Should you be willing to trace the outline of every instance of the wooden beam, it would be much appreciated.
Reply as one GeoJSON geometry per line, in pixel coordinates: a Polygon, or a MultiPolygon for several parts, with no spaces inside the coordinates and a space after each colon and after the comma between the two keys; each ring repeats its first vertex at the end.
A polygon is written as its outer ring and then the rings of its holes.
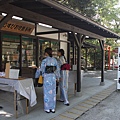
{"type": "Polygon", "coordinates": [[[53,31],[41,32],[37,32],[36,35],[41,35],[50,34],[63,33],[68,31],[61,31],[57,30],[59,31],[53,31]]]}
{"type": "Polygon", "coordinates": [[[100,46],[102,51],[103,49],[104,51],[104,48],[102,40],[99,40],[100,46]]]}
{"type": "Polygon", "coordinates": [[[73,32],[73,35],[75,39],[76,44],[79,48],[80,44],[80,41],[79,43],[78,37],[79,37],[81,36],[76,37],[78,36],[73,32]]]}
{"type": "Polygon", "coordinates": [[[7,4],[14,1],[12,0],[0,0],[0,6],[3,5],[7,4]]]}
{"type": "Polygon", "coordinates": [[[8,4],[0,7],[0,11],[4,12],[18,16],[22,17],[28,20],[35,22],[41,22],[45,24],[51,25],[56,28],[65,30],[70,31],[71,31],[83,34],[94,38],[103,39],[104,37],[99,35],[86,30],[82,29],[78,27],[76,27],[72,25],[56,20],[43,15],[41,15],[37,13],[24,9],[23,9],[19,7],[17,7],[13,5],[8,4]]]}
{"type": "Polygon", "coordinates": [[[84,41],[86,36],[84,34],[81,39],[81,45],[82,45],[84,41]]]}
{"type": "Polygon", "coordinates": [[[13,15],[9,14],[3,18],[0,22],[0,29],[13,17],[11,16],[13,15]]]}

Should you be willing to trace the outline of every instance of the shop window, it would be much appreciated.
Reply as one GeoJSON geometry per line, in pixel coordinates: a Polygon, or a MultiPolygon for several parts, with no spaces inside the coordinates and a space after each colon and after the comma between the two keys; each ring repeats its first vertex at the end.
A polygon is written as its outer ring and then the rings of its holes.
{"type": "Polygon", "coordinates": [[[2,69],[5,69],[5,66],[6,62],[10,62],[11,68],[20,68],[20,51],[22,51],[22,56],[21,54],[22,60],[22,67],[28,67],[34,65],[36,65],[36,43],[34,39],[23,36],[22,37],[22,50],[20,50],[20,36],[10,35],[8,35],[4,34],[2,40],[2,69]]]}
{"type": "Polygon", "coordinates": [[[5,69],[5,66],[6,62],[10,62],[11,67],[18,67],[19,68],[20,67],[19,60],[19,54],[18,47],[20,44],[20,40],[19,36],[5,35],[7,34],[3,35],[2,42],[2,69],[5,69]]]}
{"type": "Polygon", "coordinates": [[[22,37],[22,67],[27,67],[31,66],[36,65],[36,41],[34,39],[23,36],[22,37]]]}
{"type": "Polygon", "coordinates": [[[41,40],[39,40],[39,42],[40,46],[39,44],[40,50],[40,57],[39,55],[40,60],[39,64],[40,64],[42,60],[45,56],[44,55],[44,51],[47,47],[51,47],[53,51],[53,57],[57,57],[57,52],[59,48],[60,47],[59,42],[55,41],[41,40]]]}
{"type": "Polygon", "coordinates": [[[42,60],[43,60],[45,56],[44,57],[44,52],[47,47],[50,47],[50,41],[43,40],[39,40],[39,46],[40,50],[39,57],[39,65],[40,65],[42,60]]]}
{"type": "Polygon", "coordinates": [[[59,50],[59,42],[53,42],[55,41],[51,42],[51,47],[53,51],[53,57],[55,57],[56,59],[57,55],[57,51],[59,50]]]}

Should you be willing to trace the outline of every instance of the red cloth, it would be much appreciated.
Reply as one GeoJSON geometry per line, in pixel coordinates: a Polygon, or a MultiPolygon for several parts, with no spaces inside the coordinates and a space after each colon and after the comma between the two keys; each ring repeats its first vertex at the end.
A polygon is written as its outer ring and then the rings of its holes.
{"type": "Polygon", "coordinates": [[[70,65],[67,63],[66,63],[61,66],[61,70],[70,70],[70,65]]]}

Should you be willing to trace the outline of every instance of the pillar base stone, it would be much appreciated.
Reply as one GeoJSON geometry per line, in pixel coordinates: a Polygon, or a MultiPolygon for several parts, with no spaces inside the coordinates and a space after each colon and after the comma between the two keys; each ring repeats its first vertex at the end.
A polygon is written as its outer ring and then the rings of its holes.
{"type": "Polygon", "coordinates": [[[96,71],[96,68],[92,69],[95,71],[96,71]]]}
{"type": "Polygon", "coordinates": [[[105,84],[105,82],[100,82],[100,86],[104,86],[105,84]]]}
{"type": "Polygon", "coordinates": [[[81,97],[82,96],[82,92],[76,92],[75,96],[77,97],[81,97]]]}

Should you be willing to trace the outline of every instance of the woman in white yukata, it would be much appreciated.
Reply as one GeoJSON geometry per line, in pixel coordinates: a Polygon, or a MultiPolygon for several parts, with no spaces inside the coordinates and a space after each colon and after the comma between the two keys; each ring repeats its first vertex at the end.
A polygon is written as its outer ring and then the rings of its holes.
{"type": "Polygon", "coordinates": [[[42,75],[44,78],[43,82],[44,98],[44,108],[45,112],[50,113],[50,112],[55,113],[56,103],[56,80],[59,80],[60,76],[60,71],[59,66],[57,60],[53,57],[52,56],[52,49],[50,48],[46,48],[45,51],[46,58],[44,59],[43,60],[41,64],[41,67],[42,75]]]}
{"type": "MultiPolygon", "coordinates": [[[[60,75],[61,77],[59,81],[60,91],[60,100],[58,101],[63,102],[64,102],[65,105],[69,106],[68,95],[68,84],[69,70],[64,69],[66,70],[62,69],[60,71],[60,75]]],[[[66,59],[64,55],[64,51],[65,50],[62,49],[58,50],[59,61],[59,65],[61,69],[62,65],[67,64],[66,61],[66,59]]]]}

